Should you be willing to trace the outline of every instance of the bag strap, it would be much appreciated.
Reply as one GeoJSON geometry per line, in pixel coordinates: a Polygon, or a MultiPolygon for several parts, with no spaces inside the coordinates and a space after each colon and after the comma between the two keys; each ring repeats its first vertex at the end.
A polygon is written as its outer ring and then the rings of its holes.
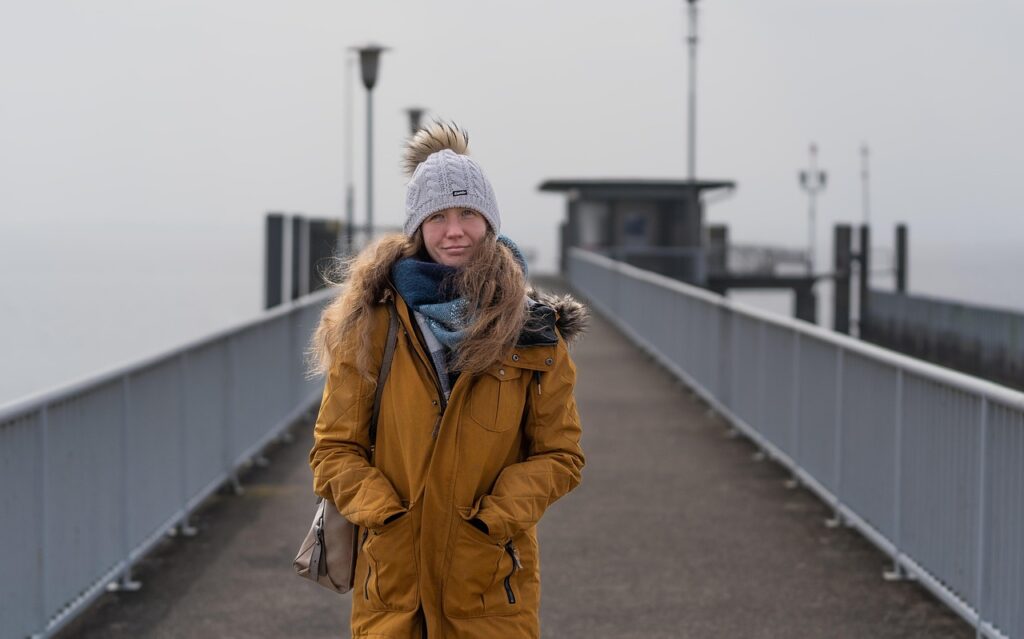
{"type": "Polygon", "coordinates": [[[389,317],[389,326],[384,354],[377,380],[369,434],[370,444],[370,454],[372,459],[374,455],[377,430],[377,425],[383,389],[390,371],[397,340],[398,318],[393,300],[387,300],[387,306],[389,317]]]}

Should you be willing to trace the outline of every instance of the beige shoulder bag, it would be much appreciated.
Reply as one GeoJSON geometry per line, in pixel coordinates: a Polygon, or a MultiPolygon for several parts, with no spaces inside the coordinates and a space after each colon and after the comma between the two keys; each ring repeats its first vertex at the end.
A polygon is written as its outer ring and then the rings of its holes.
{"type": "MultiPolygon", "coordinates": [[[[356,527],[338,512],[336,505],[320,497],[311,528],[302,543],[293,565],[299,576],[312,580],[322,586],[342,594],[347,593],[353,586],[358,543],[356,527]]],[[[384,355],[378,376],[369,434],[371,449],[371,464],[376,439],[377,423],[383,389],[392,363],[397,337],[398,320],[393,301],[389,300],[387,304],[389,315],[389,327],[384,355]]]]}

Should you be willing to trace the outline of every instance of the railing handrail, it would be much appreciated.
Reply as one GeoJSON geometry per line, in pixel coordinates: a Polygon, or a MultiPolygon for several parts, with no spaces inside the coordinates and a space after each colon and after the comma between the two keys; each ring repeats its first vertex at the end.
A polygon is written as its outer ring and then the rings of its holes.
{"type": "Polygon", "coordinates": [[[87,374],[81,377],[0,405],[0,422],[37,410],[41,405],[52,404],[91,388],[104,384],[192,350],[197,349],[231,334],[242,332],[250,327],[290,313],[296,309],[315,304],[338,293],[338,288],[332,287],[316,291],[296,300],[290,300],[247,319],[234,322],[210,333],[135,359],[87,374]]]}
{"type": "Polygon", "coordinates": [[[915,358],[800,320],[753,307],[670,277],[635,267],[583,249],[571,248],[572,255],[606,268],[617,269],[635,278],[659,285],[734,311],[738,314],[821,339],[845,350],[887,363],[903,370],[923,376],[935,381],[964,389],[1000,403],[1024,409],[1024,392],[915,358]]]}

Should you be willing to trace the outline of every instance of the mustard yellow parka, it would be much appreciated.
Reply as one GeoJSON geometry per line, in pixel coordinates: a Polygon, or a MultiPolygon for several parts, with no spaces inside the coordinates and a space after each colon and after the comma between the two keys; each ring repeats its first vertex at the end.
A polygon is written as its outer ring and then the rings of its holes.
{"type": "MultiPolygon", "coordinates": [[[[352,637],[404,639],[429,635],[430,639],[510,639],[539,637],[540,558],[535,526],[550,504],[580,484],[584,457],[580,444],[581,427],[574,396],[576,370],[566,346],[583,328],[586,310],[571,298],[531,295],[535,301],[530,322],[545,329],[519,341],[506,359],[479,375],[460,374],[446,403],[413,316],[403,299],[389,286],[385,295],[394,299],[400,324],[391,371],[382,393],[374,462],[369,460],[369,425],[375,390],[357,371],[352,340],[343,336],[343,347],[333,354],[309,456],[316,493],[335,503],[342,514],[358,526],[359,542],[351,618],[352,637]],[[474,517],[487,524],[488,534],[467,522],[474,517]],[[399,518],[384,524],[390,516],[404,512],[399,518]]],[[[388,323],[386,306],[374,306],[373,360],[378,368],[384,349],[388,323]]]]}

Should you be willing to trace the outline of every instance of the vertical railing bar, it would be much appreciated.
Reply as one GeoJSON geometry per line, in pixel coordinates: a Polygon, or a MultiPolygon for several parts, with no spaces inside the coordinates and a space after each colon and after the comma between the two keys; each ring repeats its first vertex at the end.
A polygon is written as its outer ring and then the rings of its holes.
{"type": "Polygon", "coordinates": [[[188,484],[188,472],[187,461],[189,454],[188,427],[188,393],[189,365],[188,350],[181,352],[178,358],[179,410],[178,428],[179,432],[179,460],[180,478],[179,482],[182,516],[178,524],[178,533],[184,536],[192,536],[197,532],[190,524],[188,484]]]}
{"type": "Polygon", "coordinates": [[[48,549],[49,493],[49,418],[49,403],[45,403],[40,408],[39,417],[40,421],[37,433],[40,461],[38,465],[39,477],[37,489],[37,508],[38,526],[35,537],[37,551],[36,555],[39,567],[38,608],[37,613],[37,628],[44,629],[48,626],[50,591],[49,593],[48,549]]]}
{"type": "Polygon", "coordinates": [[[836,365],[835,410],[834,414],[835,422],[835,434],[833,450],[834,458],[834,476],[835,490],[833,508],[834,506],[834,515],[832,519],[826,521],[826,525],[833,527],[841,525],[843,521],[843,517],[841,513],[842,502],[843,448],[843,422],[844,386],[843,382],[844,374],[845,349],[837,347],[836,365]]]}
{"type": "Polygon", "coordinates": [[[894,440],[894,477],[893,522],[894,529],[893,536],[892,569],[883,573],[883,577],[887,580],[896,580],[905,576],[900,559],[902,552],[902,496],[904,479],[902,457],[904,433],[903,414],[904,388],[904,372],[903,368],[896,368],[896,395],[894,421],[896,430],[894,440]]]}
{"type": "MultiPolygon", "coordinates": [[[[759,417],[765,414],[764,400],[765,392],[765,357],[764,353],[765,347],[765,323],[762,319],[757,321],[757,361],[756,372],[757,376],[755,394],[755,414],[749,417],[748,423],[752,429],[760,434],[763,439],[770,439],[765,432],[764,424],[758,425],[759,417]]],[[[767,453],[761,438],[756,441],[759,450],[755,453],[755,459],[760,461],[766,457],[767,453]]]]}
{"type": "Polygon", "coordinates": [[[791,457],[793,465],[791,469],[792,475],[789,485],[794,488],[799,485],[797,469],[802,467],[800,460],[801,413],[800,409],[801,389],[801,355],[802,341],[800,332],[794,332],[793,355],[793,370],[792,381],[793,387],[791,397],[792,404],[791,411],[792,427],[791,425],[792,448],[791,457]]]}
{"type": "Polygon", "coordinates": [[[238,404],[237,353],[237,337],[233,334],[227,338],[226,346],[227,364],[227,369],[225,377],[225,414],[223,422],[224,462],[225,470],[236,494],[242,494],[242,487],[235,467],[234,450],[234,427],[238,417],[238,404]]]}
{"type": "Polygon", "coordinates": [[[119,591],[135,591],[141,588],[141,583],[132,579],[132,565],[131,556],[132,552],[129,527],[130,507],[130,500],[129,445],[131,422],[131,386],[129,373],[123,373],[121,377],[121,426],[120,439],[121,505],[120,527],[123,568],[117,581],[110,583],[109,589],[119,591]]]}
{"type": "Polygon", "coordinates": [[[737,321],[737,313],[730,311],[730,359],[731,363],[730,374],[730,399],[732,403],[729,407],[734,413],[738,413],[737,397],[738,397],[737,390],[738,367],[735,366],[735,360],[737,349],[736,341],[738,338],[737,321]]]}
{"type": "Polygon", "coordinates": [[[130,424],[129,412],[130,404],[130,381],[128,375],[121,375],[121,421],[120,444],[121,494],[120,532],[121,538],[122,556],[127,558],[130,553],[128,530],[128,508],[129,504],[128,489],[129,474],[127,469],[128,457],[128,431],[130,424]]]}
{"type": "Polygon", "coordinates": [[[300,395],[297,384],[298,376],[295,374],[296,370],[301,374],[302,364],[302,352],[296,353],[295,344],[295,338],[294,334],[296,330],[297,318],[297,314],[294,310],[286,316],[287,344],[287,351],[292,358],[294,368],[290,366],[288,369],[289,377],[287,384],[288,391],[287,406],[293,406],[297,401],[300,395]]]}
{"type": "Polygon", "coordinates": [[[720,387],[725,395],[723,405],[733,409],[732,402],[733,392],[731,387],[733,375],[733,371],[732,318],[733,314],[730,308],[724,305],[718,307],[725,315],[726,321],[721,323],[721,328],[719,331],[719,342],[722,346],[720,352],[724,354],[721,360],[725,364],[720,366],[720,387]]]}
{"type": "Polygon", "coordinates": [[[988,399],[982,395],[979,410],[980,426],[978,430],[980,440],[978,448],[978,490],[977,494],[978,504],[978,512],[976,524],[976,533],[977,537],[976,554],[975,609],[977,614],[976,637],[983,637],[984,608],[985,604],[983,593],[984,583],[985,522],[987,507],[986,477],[987,473],[988,406],[988,399]]]}
{"type": "Polygon", "coordinates": [[[187,354],[183,351],[178,358],[177,366],[179,390],[178,397],[178,406],[179,414],[178,425],[179,435],[178,439],[179,447],[179,466],[180,472],[179,485],[181,506],[185,514],[183,518],[187,518],[188,497],[187,482],[187,395],[186,385],[187,381],[187,354]]]}

